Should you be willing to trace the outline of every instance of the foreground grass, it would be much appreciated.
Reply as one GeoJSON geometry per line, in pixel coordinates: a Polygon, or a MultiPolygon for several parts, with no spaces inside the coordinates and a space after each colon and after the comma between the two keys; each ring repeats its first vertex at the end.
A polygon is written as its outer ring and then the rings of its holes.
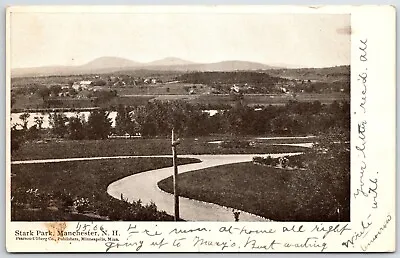
{"type": "MultiPolygon", "coordinates": [[[[84,157],[112,156],[133,155],[171,155],[171,144],[170,139],[162,138],[160,139],[119,139],[97,140],[84,140],[78,141],[68,140],[44,142],[29,142],[22,144],[20,148],[12,156],[12,160],[23,160],[38,159],[61,158],[84,157]]],[[[254,146],[222,146],[219,144],[212,144],[207,142],[217,140],[224,140],[228,138],[227,136],[218,136],[214,137],[192,138],[183,139],[178,147],[178,154],[225,154],[248,153],[271,153],[300,152],[307,151],[307,148],[292,146],[275,146],[270,144],[281,142],[289,143],[298,142],[308,142],[311,141],[307,139],[291,140],[271,140],[267,141],[263,140],[257,140],[250,138],[243,138],[242,141],[247,141],[254,140],[258,143],[254,146]]]]}
{"type": "MultiPolygon", "coordinates": [[[[12,165],[11,192],[13,197],[20,202],[20,205],[15,206],[12,213],[12,220],[28,221],[37,220],[90,220],[103,219],[110,216],[112,220],[128,219],[153,219],[156,217],[162,220],[171,220],[174,218],[166,214],[158,214],[157,216],[153,214],[138,214],[136,218],[133,214],[126,214],[129,209],[126,203],[115,199],[108,195],[106,191],[109,184],[117,180],[127,176],[149,170],[172,166],[172,159],[166,158],[134,158],[136,159],[105,160],[70,162],[57,163],[35,164],[12,165]],[[96,216],[89,217],[83,214],[72,213],[62,208],[71,204],[64,204],[66,198],[73,200],[81,198],[86,198],[90,201],[87,206],[88,212],[86,212],[96,216]],[[40,197],[30,196],[25,193],[30,189],[36,189],[40,197]]],[[[178,159],[178,164],[186,164],[200,161],[196,159],[178,159]]],[[[151,213],[154,209],[145,211],[151,213]]]]}
{"type": "MultiPolygon", "coordinates": [[[[218,204],[246,211],[277,221],[349,221],[349,177],[343,172],[343,177],[336,181],[331,178],[316,177],[308,171],[302,170],[288,170],[256,165],[250,162],[215,167],[182,174],[179,178],[180,195],[186,197],[218,204]],[[340,215],[335,211],[340,207],[340,215]]],[[[162,190],[173,193],[172,178],[170,177],[158,183],[162,190]]]]}

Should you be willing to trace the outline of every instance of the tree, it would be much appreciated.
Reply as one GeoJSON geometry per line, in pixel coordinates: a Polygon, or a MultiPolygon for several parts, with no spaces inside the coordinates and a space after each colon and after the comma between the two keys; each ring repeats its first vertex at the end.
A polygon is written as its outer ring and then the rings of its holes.
{"type": "Polygon", "coordinates": [[[23,130],[17,130],[16,125],[11,127],[11,152],[12,154],[19,149],[24,139],[24,134],[23,130]]]}
{"type": "Polygon", "coordinates": [[[43,88],[40,88],[37,92],[39,95],[43,100],[43,101],[47,100],[48,96],[49,98],[50,93],[50,89],[46,87],[41,87],[43,88]]]}
{"type": "Polygon", "coordinates": [[[95,110],[97,111],[92,111],[89,116],[87,124],[87,134],[89,139],[106,139],[110,133],[112,128],[112,119],[107,116],[109,116],[109,112],[101,110],[95,110]]]}
{"type": "Polygon", "coordinates": [[[35,124],[38,130],[39,128],[39,130],[42,129],[42,126],[44,122],[44,117],[42,116],[35,116],[34,119],[35,124]]]}
{"type": "Polygon", "coordinates": [[[75,89],[71,88],[68,90],[68,94],[71,96],[76,96],[78,93],[75,89]]]}
{"type": "Polygon", "coordinates": [[[149,104],[145,106],[140,106],[135,109],[132,117],[134,122],[137,126],[137,130],[139,131],[142,136],[152,136],[157,134],[157,130],[155,120],[153,119],[153,115],[150,110],[150,104],[149,104]]]}
{"type": "Polygon", "coordinates": [[[59,85],[55,85],[50,87],[50,91],[54,96],[58,96],[60,92],[61,94],[62,90],[62,87],[59,85]]]}
{"type": "Polygon", "coordinates": [[[249,126],[247,122],[247,118],[249,118],[254,111],[250,110],[247,106],[243,105],[240,103],[236,103],[236,105],[232,109],[227,112],[227,119],[229,127],[228,130],[233,134],[245,134],[249,126]]]}
{"type": "Polygon", "coordinates": [[[104,80],[100,80],[102,79],[98,80],[97,80],[93,82],[93,85],[96,86],[106,86],[107,84],[108,83],[104,80]]]}
{"type": "Polygon", "coordinates": [[[30,116],[30,114],[26,112],[22,114],[19,117],[23,123],[22,126],[24,131],[26,131],[28,128],[28,120],[30,116]]]}
{"type": "Polygon", "coordinates": [[[132,132],[132,127],[134,123],[132,119],[132,116],[129,109],[127,107],[120,105],[117,110],[117,114],[115,122],[116,126],[115,126],[117,133],[121,135],[132,132]]]}
{"type": "Polygon", "coordinates": [[[109,101],[117,96],[117,91],[113,90],[101,90],[94,92],[95,101],[95,105],[99,105],[105,103],[109,101]]]}
{"type": "Polygon", "coordinates": [[[70,117],[68,120],[68,126],[69,138],[73,140],[81,140],[85,138],[85,122],[83,118],[77,115],[74,117],[70,117]]]}
{"type": "Polygon", "coordinates": [[[59,137],[65,137],[65,136],[68,132],[68,125],[67,127],[68,118],[62,113],[55,113],[49,115],[49,122],[52,129],[52,133],[59,137]]]}

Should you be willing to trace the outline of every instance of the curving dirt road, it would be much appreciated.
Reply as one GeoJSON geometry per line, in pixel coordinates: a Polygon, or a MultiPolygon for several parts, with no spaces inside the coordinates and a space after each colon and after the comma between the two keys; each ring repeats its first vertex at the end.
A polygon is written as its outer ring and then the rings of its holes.
{"type": "MultiPolygon", "coordinates": [[[[174,214],[174,199],[173,195],[165,192],[158,188],[157,183],[173,174],[173,168],[169,167],[145,172],[126,177],[110,184],[107,189],[108,194],[117,199],[121,199],[121,193],[124,199],[131,201],[136,201],[140,199],[144,204],[148,204],[153,201],[159,210],[163,210],[170,214],[174,214]]],[[[200,201],[182,197],[180,197],[180,217],[185,220],[190,221],[234,221],[232,209],[215,204],[200,201]]],[[[179,166],[178,170],[179,174],[216,166],[251,161],[254,156],[265,156],[269,155],[273,157],[278,157],[288,155],[297,155],[302,153],[285,153],[281,154],[238,154],[216,155],[180,155],[179,158],[196,158],[201,160],[201,163],[190,164],[179,166]]],[[[270,221],[268,219],[242,211],[240,211],[240,221],[270,221]]]]}

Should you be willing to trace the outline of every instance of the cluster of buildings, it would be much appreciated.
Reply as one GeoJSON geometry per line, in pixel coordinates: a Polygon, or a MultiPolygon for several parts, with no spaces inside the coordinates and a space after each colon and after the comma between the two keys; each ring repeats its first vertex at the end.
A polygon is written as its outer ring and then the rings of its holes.
{"type": "Polygon", "coordinates": [[[141,77],[135,78],[128,76],[129,77],[111,76],[108,78],[109,84],[109,86],[119,87],[130,86],[136,86],[142,84],[155,84],[162,83],[162,80],[156,77],[152,77],[142,78],[141,77]]]}
{"type": "Polygon", "coordinates": [[[87,80],[81,80],[83,81],[76,82],[75,81],[71,87],[75,90],[77,91],[84,90],[91,90],[93,87],[93,81],[87,80]]]}
{"type": "Polygon", "coordinates": [[[251,91],[255,89],[254,87],[250,86],[246,83],[242,85],[236,84],[235,84],[231,87],[230,88],[230,92],[235,93],[241,93],[251,91]]]}
{"type": "Polygon", "coordinates": [[[162,83],[162,80],[156,77],[138,78],[134,78],[130,76],[111,76],[101,77],[97,75],[90,79],[83,80],[74,82],[71,87],[76,91],[87,90],[92,91],[101,90],[101,87],[116,87],[137,86],[141,84],[155,84],[162,83]]]}

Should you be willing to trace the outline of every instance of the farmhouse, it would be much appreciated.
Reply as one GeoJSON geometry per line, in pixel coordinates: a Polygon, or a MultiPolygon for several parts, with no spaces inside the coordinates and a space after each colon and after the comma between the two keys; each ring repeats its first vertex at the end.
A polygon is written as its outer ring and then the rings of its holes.
{"type": "Polygon", "coordinates": [[[85,90],[89,88],[92,84],[92,81],[86,80],[88,81],[83,80],[85,81],[75,82],[74,83],[72,86],[73,89],[78,90],[85,89],[85,90]]]}

